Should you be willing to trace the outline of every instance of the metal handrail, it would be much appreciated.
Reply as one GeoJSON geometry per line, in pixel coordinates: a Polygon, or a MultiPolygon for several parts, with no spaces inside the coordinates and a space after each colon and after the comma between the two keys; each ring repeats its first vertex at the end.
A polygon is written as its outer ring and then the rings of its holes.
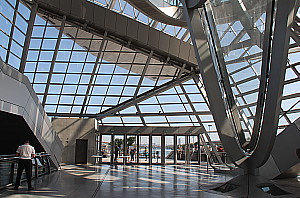
{"type": "MultiPolygon", "coordinates": [[[[14,180],[18,161],[19,157],[18,157],[14,155],[0,155],[0,168],[1,172],[6,173],[4,172],[9,173],[5,176],[7,176],[7,180],[5,182],[5,177],[2,177],[2,181],[0,181],[0,189],[8,186],[12,184],[14,180]]],[[[32,167],[34,168],[34,173],[32,177],[37,178],[42,175],[46,174],[50,174],[52,169],[51,168],[51,160],[50,158],[51,154],[46,153],[42,152],[44,153],[37,153],[35,158],[32,159],[33,161],[32,167]]]]}

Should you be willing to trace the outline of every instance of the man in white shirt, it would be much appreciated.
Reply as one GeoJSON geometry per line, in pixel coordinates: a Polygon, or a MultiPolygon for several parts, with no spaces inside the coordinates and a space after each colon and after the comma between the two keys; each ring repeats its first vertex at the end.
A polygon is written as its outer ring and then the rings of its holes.
{"type": "Polygon", "coordinates": [[[23,170],[25,168],[27,182],[28,184],[28,190],[33,190],[33,188],[31,184],[32,170],[32,163],[31,158],[34,158],[35,156],[35,148],[30,145],[28,140],[25,140],[23,145],[19,146],[16,152],[16,156],[18,156],[19,157],[17,173],[16,181],[15,185],[14,190],[18,190],[18,188],[20,185],[20,181],[23,170]]]}

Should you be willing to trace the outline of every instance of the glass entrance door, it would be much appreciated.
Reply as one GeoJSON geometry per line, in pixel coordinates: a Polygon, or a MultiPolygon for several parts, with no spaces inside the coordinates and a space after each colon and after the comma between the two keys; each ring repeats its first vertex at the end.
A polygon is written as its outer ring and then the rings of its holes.
{"type": "Polygon", "coordinates": [[[188,136],[189,140],[189,157],[188,157],[190,165],[191,164],[198,164],[199,162],[198,158],[199,159],[198,155],[199,155],[198,149],[199,145],[197,136],[188,136]]]}
{"type": "Polygon", "coordinates": [[[165,136],[165,163],[168,164],[174,164],[175,153],[174,150],[174,136],[165,136]]]}
{"type": "Polygon", "coordinates": [[[124,135],[115,135],[114,138],[114,150],[113,148],[114,152],[113,154],[114,158],[114,162],[116,163],[120,163],[121,164],[123,163],[124,155],[124,135]]]}
{"type": "Polygon", "coordinates": [[[101,141],[100,154],[102,157],[102,163],[110,163],[111,161],[111,157],[112,157],[111,153],[112,147],[112,136],[110,135],[102,135],[101,141]]]}
{"type": "Polygon", "coordinates": [[[149,136],[142,135],[138,138],[140,138],[139,145],[140,143],[139,148],[139,162],[137,163],[142,164],[149,164],[149,136]]]}
{"type": "Polygon", "coordinates": [[[186,162],[186,156],[185,158],[186,152],[186,136],[177,136],[177,164],[185,164],[186,162]]]}
{"type": "Polygon", "coordinates": [[[127,162],[133,163],[137,163],[137,136],[135,135],[127,135],[127,155],[131,156],[130,157],[130,158],[127,162]]]}
{"type": "Polygon", "coordinates": [[[163,137],[159,136],[152,136],[152,164],[161,164],[162,151],[161,142],[161,138],[163,137]]]}

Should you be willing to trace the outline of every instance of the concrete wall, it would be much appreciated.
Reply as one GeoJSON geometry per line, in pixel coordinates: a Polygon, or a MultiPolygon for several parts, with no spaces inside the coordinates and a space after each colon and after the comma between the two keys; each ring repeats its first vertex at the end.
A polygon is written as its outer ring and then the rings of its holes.
{"type": "Polygon", "coordinates": [[[58,135],[62,142],[64,147],[62,155],[62,163],[71,164],[75,164],[75,153],[76,139],[88,139],[88,163],[93,163],[94,159],[93,159],[89,156],[96,154],[96,142],[95,138],[96,126],[96,120],[94,119],[69,118],[53,118],[52,121],[53,127],[57,132],[58,135]]]}
{"type": "MultiPolygon", "coordinates": [[[[51,159],[57,167],[60,162],[60,157],[63,146],[55,131],[53,129],[50,121],[40,102],[31,85],[27,77],[21,73],[11,67],[7,66],[0,57],[0,111],[18,116],[22,118],[28,127],[31,134],[42,146],[47,153],[52,154],[51,159]]],[[[20,126],[20,130],[24,130],[20,126]]],[[[13,144],[16,142],[10,142],[13,144]]]]}

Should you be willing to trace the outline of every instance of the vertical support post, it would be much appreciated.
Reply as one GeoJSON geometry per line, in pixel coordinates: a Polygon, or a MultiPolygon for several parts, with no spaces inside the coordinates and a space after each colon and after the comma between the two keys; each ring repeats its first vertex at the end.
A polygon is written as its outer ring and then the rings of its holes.
{"type": "MultiPolygon", "coordinates": [[[[124,156],[127,156],[128,155],[127,144],[127,134],[124,134],[124,145],[123,143],[124,147],[124,153],[123,151],[124,156]]],[[[127,160],[127,157],[124,157],[123,160],[123,164],[126,164],[127,160]]]]}
{"type": "MultiPolygon", "coordinates": [[[[103,135],[101,134],[99,134],[99,154],[98,154],[99,156],[102,152],[102,143],[103,135]]],[[[102,163],[102,157],[104,156],[100,157],[98,163],[102,163]]]]}
{"type": "Polygon", "coordinates": [[[139,156],[140,150],[140,135],[137,135],[137,155],[136,160],[137,158],[137,164],[139,164],[139,160],[140,154],[139,156]]]}
{"type": "Polygon", "coordinates": [[[174,135],[174,142],[173,140],[174,144],[174,150],[173,148],[174,152],[174,163],[176,166],[177,162],[177,135],[174,135]]]}
{"type": "Polygon", "coordinates": [[[185,164],[188,165],[189,163],[189,135],[186,135],[185,138],[185,164]]]}
{"type": "Polygon", "coordinates": [[[198,158],[197,161],[198,159],[198,164],[201,165],[201,154],[200,141],[200,134],[198,135],[197,136],[198,147],[197,154],[198,158]]]}
{"type": "Polygon", "coordinates": [[[153,139],[152,134],[150,134],[149,137],[149,164],[152,165],[152,153],[153,139]]]}
{"type": "Polygon", "coordinates": [[[14,161],[13,163],[12,161],[10,168],[10,172],[9,183],[13,183],[14,176],[14,172],[16,171],[14,171],[15,165],[14,161]]]}
{"type": "Polygon", "coordinates": [[[37,157],[34,158],[35,163],[34,166],[35,174],[35,178],[38,178],[38,168],[37,157]]]}
{"type": "Polygon", "coordinates": [[[164,133],[161,137],[161,163],[164,167],[166,163],[165,162],[165,156],[166,158],[165,153],[165,136],[164,133]]]}
{"type": "Polygon", "coordinates": [[[48,173],[49,175],[51,172],[51,167],[50,160],[50,156],[49,155],[45,155],[46,160],[46,164],[48,173]]]}
{"type": "Polygon", "coordinates": [[[115,146],[114,135],[111,135],[111,160],[110,158],[111,164],[114,164],[114,156],[115,158],[114,151],[115,149],[114,148],[115,146]]]}

